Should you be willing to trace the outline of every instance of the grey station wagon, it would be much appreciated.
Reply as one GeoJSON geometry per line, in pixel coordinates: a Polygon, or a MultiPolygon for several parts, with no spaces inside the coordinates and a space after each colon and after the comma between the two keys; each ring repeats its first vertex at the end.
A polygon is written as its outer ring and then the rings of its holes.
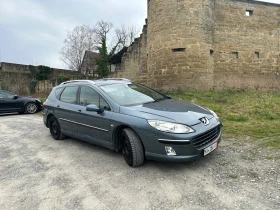
{"type": "Polygon", "coordinates": [[[190,103],[171,98],[157,91],[140,84],[134,83],[126,79],[117,79],[111,78],[93,81],[89,80],[80,80],[68,81],[54,87],[43,107],[44,124],[48,127],[53,138],[59,140],[68,136],[103,146],[116,151],[122,151],[125,159],[128,165],[133,167],[143,164],[144,160],[153,160],[173,162],[182,162],[205,156],[217,148],[221,138],[222,128],[222,124],[217,115],[212,111],[203,107],[190,103]]]}

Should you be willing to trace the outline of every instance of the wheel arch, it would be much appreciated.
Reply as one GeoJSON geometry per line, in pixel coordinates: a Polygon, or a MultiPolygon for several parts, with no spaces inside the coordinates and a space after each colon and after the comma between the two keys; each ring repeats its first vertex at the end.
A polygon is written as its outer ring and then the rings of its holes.
{"type": "Polygon", "coordinates": [[[114,150],[118,152],[121,151],[122,147],[121,140],[120,136],[123,129],[127,128],[132,130],[139,138],[143,147],[145,153],[145,148],[142,140],[138,133],[131,127],[127,125],[120,125],[116,127],[113,132],[112,136],[114,148],[114,150]]]}
{"type": "Polygon", "coordinates": [[[50,119],[50,118],[54,116],[51,112],[50,114],[47,115],[46,123],[46,127],[49,128],[50,126],[49,122],[51,121],[49,121],[50,119]]]}

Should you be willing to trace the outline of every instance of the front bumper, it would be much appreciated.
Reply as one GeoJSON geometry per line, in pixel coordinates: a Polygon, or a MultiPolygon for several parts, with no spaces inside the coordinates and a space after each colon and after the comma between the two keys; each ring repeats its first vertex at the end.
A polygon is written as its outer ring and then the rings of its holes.
{"type": "MultiPolygon", "coordinates": [[[[163,162],[187,162],[192,160],[197,159],[201,157],[204,157],[204,149],[196,150],[195,152],[192,148],[191,150],[193,150],[193,154],[187,155],[183,155],[184,152],[181,151],[184,150],[181,146],[176,145],[168,144],[168,146],[172,146],[176,152],[180,151],[180,154],[175,156],[170,156],[166,154],[158,154],[149,152],[145,152],[146,159],[151,160],[153,160],[163,162]]],[[[219,138],[206,145],[205,148],[217,142],[220,143],[221,139],[221,133],[219,137],[219,138]]],[[[188,150],[194,146],[190,145],[185,147],[188,150]]],[[[186,153],[188,153],[187,150],[186,153]]]]}
{"type": "Polygon", "coordinates": [[[217,146],[218,146],[221,140],[222,132],[222,123],[215,119],[211,119],[211,123],[208,127],[200,124],[193,126],[196,132],[189,134],[171,134],[160,132],[151,134],[140,138],[142,139],[147,139],[143,141],[145,149],[145,153],[146,159],[151,160],[161,161],[168,162],[185,162],[205,156],[204,155],[204,150],[213,144],[218,143],[217,146]],[[172,147],[175,151],[177,155],[167,155],[166,147],[172,147]]]}

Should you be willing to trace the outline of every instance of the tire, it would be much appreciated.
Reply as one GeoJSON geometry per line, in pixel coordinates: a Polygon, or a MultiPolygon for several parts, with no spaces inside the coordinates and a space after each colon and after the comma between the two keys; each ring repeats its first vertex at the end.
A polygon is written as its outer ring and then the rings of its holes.
{"type": "Polygon", "coordinates": [[[126,162],[129,166],[134,167],[138,166],[144,163],[144,151],[142,143],[140,139],[135,133],[134,131],[128,128],[124,128],[126,129],[123,129],[121,134],[122,146],[122,151],[126,162]]]}
{"type": "Polygon", "coordinates": [[[25,107],[25,109],[26,113],[33,114],[37,112],[38,110],[38,106],[34,103],[28,103],[25,107]]]}
{"type": "Polygon", "coordinates": [[[66,135],[62,134],[59,122],[58,121],[55,117],[51,117],[49,120],[49,126],[50,132],[52,136],[55,140],[61,140],[65,138],[65,136],[66,135]]]}

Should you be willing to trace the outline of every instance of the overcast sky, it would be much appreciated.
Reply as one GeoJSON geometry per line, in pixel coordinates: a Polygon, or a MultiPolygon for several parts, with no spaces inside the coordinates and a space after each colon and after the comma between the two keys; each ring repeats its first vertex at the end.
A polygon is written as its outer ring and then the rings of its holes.
{"type": "MultiPolygon", "coordinates": [[[[0,0],[0,61],[5,62],[36,65],[45,65],[58,68],[66,68],[60,59],[59,51],[61,50],[67,31],[72,29],[76,26],[85,24],[88,25],[95,25],[96,21],[103,20],[111,22],[116,26],[136,26],[141,29],[147,16],[146,5],[147,0],[0,0]]],[[[280,3],[280,0],[267,0],[266,2],[280,3]]]]}

